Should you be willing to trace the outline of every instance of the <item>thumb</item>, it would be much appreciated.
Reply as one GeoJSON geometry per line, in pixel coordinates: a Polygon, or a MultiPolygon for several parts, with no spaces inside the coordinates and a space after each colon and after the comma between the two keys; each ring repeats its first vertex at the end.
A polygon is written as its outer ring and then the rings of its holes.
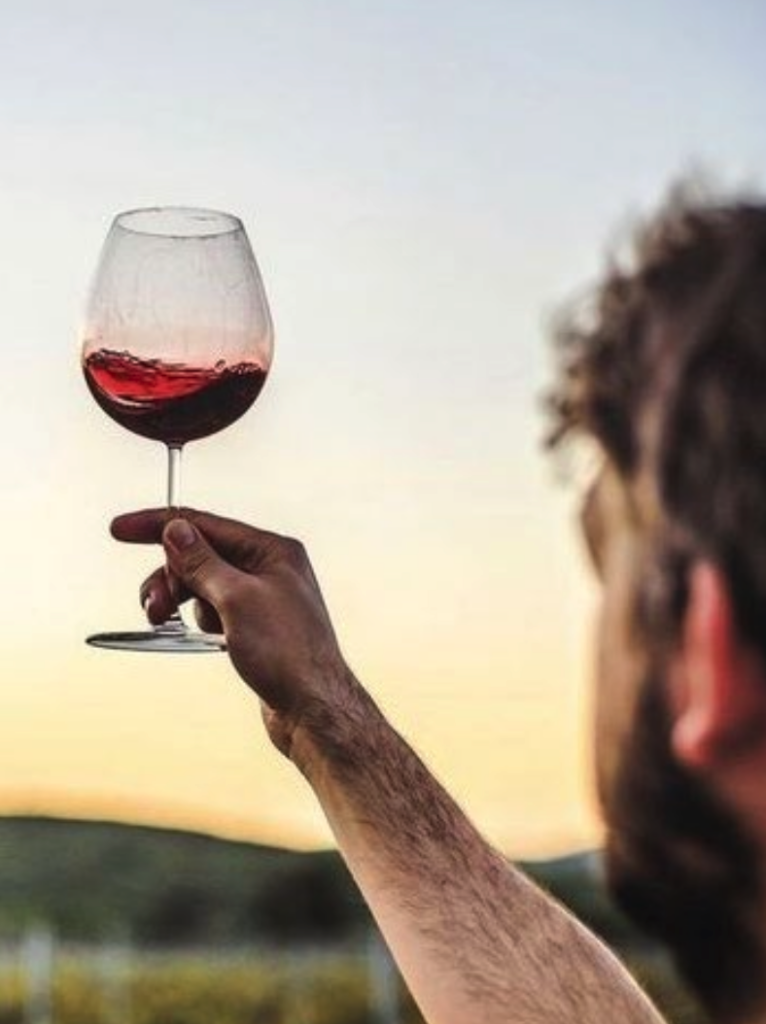
{"type": "Polygon", "coordinates": [[[188,520],[179,518],[169,521],[163,532],[163,543],[170,569],[193,594],[208,601],[215,606],[218,602],[237,571],[214,551],[198,530],[188,520]]]}

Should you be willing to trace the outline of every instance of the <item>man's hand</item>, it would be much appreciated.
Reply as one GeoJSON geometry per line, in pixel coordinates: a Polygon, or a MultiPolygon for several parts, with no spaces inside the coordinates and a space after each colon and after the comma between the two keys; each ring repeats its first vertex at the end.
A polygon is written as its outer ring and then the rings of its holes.
{"type": "Polygon", "coordinates": [[[303,720],[329,714],[348,703],[348,694],[358,687],[343,660],[325,604],[305,550],[300,542],[206,513],[186,510],[174,519],[166,509],[142,511],[119,516],[111,524],[115,539],[136,543],[163,543],[168,565],[155,571],[143,584],[140,598],[151,623],[163,623],[184,600],[195,596],[198,622],[205,632],[224,632],[231,661],[245,682],[263,699],[265,724],[275,745],[305,771],[298,740],[303,720]]]}

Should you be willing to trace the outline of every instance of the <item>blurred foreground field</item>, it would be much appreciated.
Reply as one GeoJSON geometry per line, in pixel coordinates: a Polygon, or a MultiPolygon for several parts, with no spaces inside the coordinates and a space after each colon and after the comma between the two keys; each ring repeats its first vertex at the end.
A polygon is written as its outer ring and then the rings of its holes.
{"type": "Polygon", "coordinates": [[[395,1024],[416,1024],[421,1020],[382,949],[375,942],[364,953],[313,951],[276,955],[253,950],[221,955],[213,951],[169,954],[128,953],[124,948],[106,950],[60,950],[49,978],[40,970],[8,950],[0,971],[0,1023],[5,1024],[209,1024],[395,1024]]]}
{"type": "MultiPolygon", "coordinates": [[[[252,950],[222,955],[215,952],[141,954],[121,948],[59,950],[49,979],[25,961],[23,950],[4,949],[0,963],[0,1024],[234,1024],[422,1024],[423,1020],[381,947],[373,942],[367,951],[310,951],[278,955],[252,950]]],[[[703,1024],[703,1020],[661,959],[647,955],[631,965],[673,1024],[703,1024]]]]}

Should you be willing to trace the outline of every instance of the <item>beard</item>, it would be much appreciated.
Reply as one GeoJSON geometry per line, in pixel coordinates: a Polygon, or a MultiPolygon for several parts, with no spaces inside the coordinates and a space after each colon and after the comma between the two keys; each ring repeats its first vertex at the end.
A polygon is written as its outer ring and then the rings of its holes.
{"type": "Polygon", "coordinates": [[[680,971],[715,1020],[731,1022],[746,1020],[766,1002],[759,932],[760,858],[755,844],[732,812],[700,777],[678,762],[672,752],[670,719],[665,702],[661,671],[655,669],[644,681],[633,730],[603,810],[608,828],[606,851],[607,882],[617,902],[636,923],[669,946],[680,971]]]}

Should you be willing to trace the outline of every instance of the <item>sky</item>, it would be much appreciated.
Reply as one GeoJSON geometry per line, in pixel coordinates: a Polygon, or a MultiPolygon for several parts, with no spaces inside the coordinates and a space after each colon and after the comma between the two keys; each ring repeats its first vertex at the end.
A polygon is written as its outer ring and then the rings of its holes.
{"type": "Polygon", "coordinates": [[[169,824],[290,845],[325,846],[331,839],[306,784],[267,744],[256,703],[221,656],[180,657],[95,651],[82,641],[90,631],[139,627],[138,586],[158,555],[114,543],[107,525],[116,512],[163,503],[165,466],[162,446],[122,431],[93,404],[80,375],[78,332],[89,281],[110,221],[119,210],[158,204],[209,206],[238,214],[249,230],[277,331],[274,366],[263,395],[241,422],[184,452],[184,501],[304,539],[349,661],[383,708],[494,843],[513,855],[543,856],[598,841],[589,770],[588,684],[595,596],[576,537],[576,495],[541,453],[541,397],[553,367],[545,333],[558,304],[582,292],[633,219],[653,208],[671,180],[700,166],[728,185],[763,185],[766,154],[765,7],[757,0],[715,4],[546,0],[329,0],[319,2],[28,0],[0,5],[0,333],[4,352],[0,388],[3,668],[0,674],[0,811],[57,813],[169,824]]]}

